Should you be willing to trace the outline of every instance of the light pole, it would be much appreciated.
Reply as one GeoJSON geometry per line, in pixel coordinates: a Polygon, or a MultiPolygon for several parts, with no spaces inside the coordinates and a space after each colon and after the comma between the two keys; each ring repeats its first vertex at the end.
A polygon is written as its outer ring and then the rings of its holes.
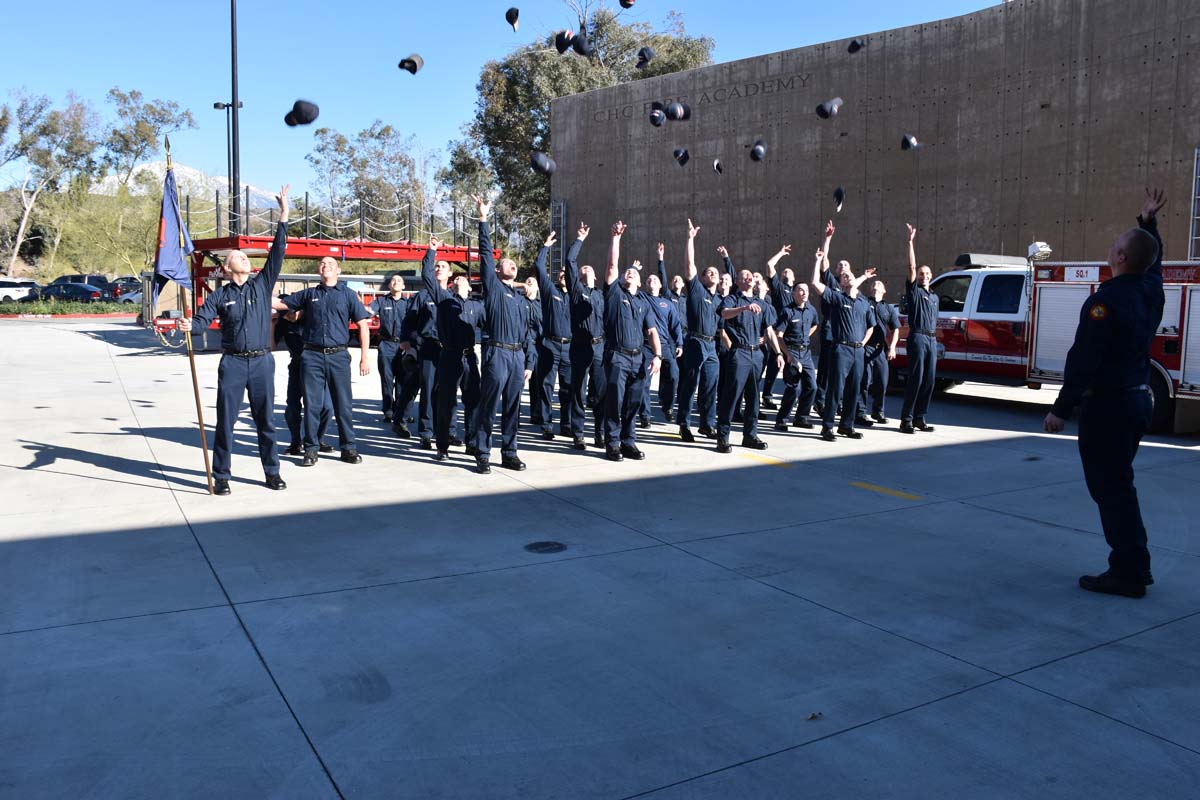
{"type": "Polygon", "coordinates": [[[239,100],[238,87],[237,29],[236,0],[231,0],[230,12],[231,24],[231,112],[230,140],[232,189],[230,198],[232,218],[231,233],[238,236],[241,232],[240,173],[239,134],[239,109],[242,105],[239,100]]]}
{"type": "MultiPolygon", "coordinates": [[[[227,202],[232,200],[234,195],[233,186],[232,163],[232,150],[231,117],[230,112],[233,107],[233,103],[215,102],[212,107],[216,110],[223,110],[226,112],[227,144],[227,202]]],[[[233,214],[231,209],[230,214],[230,223],[232,223],[233,214]]],[[[238,107],[243,106],[239,100],[238,107]]]]}

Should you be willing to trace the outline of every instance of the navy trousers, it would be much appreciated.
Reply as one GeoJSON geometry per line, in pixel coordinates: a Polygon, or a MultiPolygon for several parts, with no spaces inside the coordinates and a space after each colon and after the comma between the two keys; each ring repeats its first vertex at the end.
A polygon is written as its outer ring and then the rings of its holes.
{"type": "MultiPolygon", "coordinates": [[[[303,399],[304,391],[303,354],[291,357],[288,367],[288,377],[285,419],[289,430],[291,443],[295,445],[303,442],[303,412],[304,408],[303,399]]],[[[325,404],[320,414],[317,438],[319,444],[323,440],[329,424],[332,402],[326,390],[325,404]]]]}
{"type": "Polygon", "coordinates": [[[523,351],[516,351],[485,345],[483,351],[480,398],[476,413],[476,427],[475,444],[481,456],[490,457],[495,414],[500,410],[502,421],[502,455],[506,457],[516,456],[521,396],[524,383],[525,355],[523,351]]]}
{"type": "Polygon", "coordinates": [[[603,357],[606,384],[605,405],[605,443],[607,447],[636,446],[636,417],[642,401],[644,384],[647,374],[646,358],[640,349],[635,356],[616,350],[606,350],[603,357]]]}
{"type": "Polygon", "coordinates": [[[602,438],[604,430],[604,417],[605,377],[603,363],[603,342],[594,344],[588,339],[576,335],[569,347],[571,379],[570,423],[573,435],[581,438],[584,434],[587,408],[592,407],[595,436],[602,438]]]}
{"type": "Polygon", "coordinates": [[[304,395],[306,412],[304,422],[304,444],[306,451],[315,452],[319,445],[319,421],[323,413],[327,414],[328,401],[332,402],[333,414],[337,422],[340,449],[344,451],[355,447],[350,367],[352,358],[347,350],[343,350],[330,354],[309,350],[304,352],[303,367],[305,388],[304,395]]]}
{"type": "Polygon", "coordinates": [[[440,358],[441,346],[436,340],[427,340],[418,347],[418,367],[416,379],[407,382],[400,396],[395,413],[397,419],[403,420],[408,407],[414,399],[418,398],[418,436],[424,439],[432,439],[434,435],[433,424],[433,401],[437,364],[440,358]]]}
{"type": "Polygon", "coordinates": [[[832,340],[822,339],[818,355],[816,371],[816,390],[814,402],[817,406],[824,407],[828,386],[828,381],[830,369],[830,362],[835,345],[832,340]]]}
{"type": "Polygon", "coordinates": [[[790,350],[791,356],[797,359],[800,372],[797,384],[786,383],[776,418],[776,423],[785,423],[795,404],[795,422],[808,421],[816,392],[816,373],[809,350],[802,351],[790,350]]]}
{"type": "Polygon", "coordinates": [[[823,426],[832,429],[839,410],[841,410],[841,421],[838,429],[853,431],[859,398],[860,382],[864,364],[864,355],[862,347],[836,343],[831,346],[825,402],[823,409],[823,426]]]}
{"type": "Polygon", "coordinates": [[[885,397],[890,375],[890,365],[887,359],[887,350],[884,348],[864,358],[865,362],[859,407],[859,414],[864,416],[868,414],[884,415],[885,397]]]}
{"type": "Polygon", "coordinates": [[[561,434],[570,435],[572,428],[570,416],[572,368],[570,353],[571,344],[545,339],[537,347],[537,362],[534,380],[531,385],[531,406],[537,405],[531,411],[531,415],[535,420],[540,418],[542,427],[549,428],[552,420],[552,403],[554,386],[557,378],[559,406],[559,429],[561,434]],[[535,398],[532,389],[535,385],[539,390],[535,398]]]}
{"type": "Polygon", "coordinates": [[[911,334],[907,340],[906,347],[908,366],[908,375],[901,415],[902,421],[924,420],[927,414],[936,379],[937,345],[936,337],[923,334],[911,334]]]}
{"type": "Polygon", "coordinates": [[[479,402],[481,387],[481,378],[478,361],[473,347],[470,351],[451,351],[444,348],[437,365],[433,419],[436,443],[439,451],[449,450],[451,434],[454,433],[458,394],[461,390],[464,409],[464,441],[473,443],[476,432],[476,412],[479,402]]]}
{"type": "MultiPolygon", "coordinates": [[[[680,368],[672,348],[666,347],[662,354],[658,376],[658,393],[659,405],[665,416],[674,408],[678,390],[680,368]]],[[[651,414],[651,404],[650,399],[652,382],[648,376],[643,384],[643,398],[639,411],[639,415],[649,418],[651,414]]],[[[648,363],[653,355],[651,350],[644,354],[648,363]]]]}
{"type": "Polygon", "coordinates": [[[762,385],[762,396],[765,401],[772,398],[776,381],[779,371],[776,360],[764,349],[765,369],[762,385]]]}
{"type": "Polygon", "coordinates": [[[1133,461],[1143,435],[1148,429],[1152,414],[1152,401],[1147,391],[1129,391],[1085,398],[1081,407],[1078,435],[1078,446],[1087,487],[1098,508],[1106,541],[1110,547],[1109,566],[1112,573],[1137,582],[1150,570],[1150,554],[1134,481],[1133,461]]]}
{"type": "Polygon", "coordinates": [[[393,414],[398,400],[404,393],[404,375],[401,365],[401,356],[400,343],[395,341],[380,341],[378,345],[377,368],[380,378],[382,399],[381,404],[384,414],[389,415],[393,414]]]}
{"type": "Polygon", "coordinates": [[[237,418],[243,396],[248,395],[251,415],[257,430],[260,458],[266,475],[278,475],[280,462],[276,443],[273,412],[274,394],[274,359],[271,352],[256,357],[222,356],[218,369],[217,414],[213,452],[213,477],[228,480],[231,476],[232,431],[237,418]]]}
{"type": "Polygon", "coordinates": [[[756,347],[752,349],[733,348],[726,357],[726,367],[724,375],[724,384],[720,393],[720,406],[718,411],[717,432],[719,441],[728,441],[734,410],[744,396],[746,405],[743,417],[743,439],[757,438],[758,415],[762,389],[763,357],[761,349],[756,347]]]}
{"type": "Polygon", "coordinates": [[[694,395],[701,427],[715,428],[716,422],[716,397],[719,375],[718,359],[714,342],[689,337],[684,343],[683,362],[679,384],[678,404],[679,408],[678,420],[680,427],[689,427],[694,395]]]}

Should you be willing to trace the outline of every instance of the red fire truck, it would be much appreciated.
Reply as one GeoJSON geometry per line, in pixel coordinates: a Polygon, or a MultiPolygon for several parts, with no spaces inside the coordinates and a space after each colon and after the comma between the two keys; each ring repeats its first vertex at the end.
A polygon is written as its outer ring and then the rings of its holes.
{"type": "MultiPolygon", "coordinates": [[[[367,241],[342,241],[288,237],[285,259],[301,259],[316,260],[328,256],[347,261],[371,261],[419,263],[426,253],[427,245],[404,241],[391,243],[367,241]]],[[[194,291],[190,297],[193,311],[202,304],[209,293],[219,287],[223,279],[221,264],[232,250],[239,249],[252,258],[266,256],[274,238],[269,236],[228,236],[217,238],[193,240],[192,273],[194,291]]],[[[465,267],[473,283],[478,273],[479,249],[465,246],[444,246],[438,250],[439,259],[465,267]]],[[[386,292],[381,277],[345,275],[342,279],[351,285],[361,284],[358,292],[364,304],[369,306],[376,296],[386,292]]],[[[285,274],[281,274],[276,286],[276,294],[297,291],[320,282],[317,274],[285,274]]],[[[192,338],[200,350],[217,346],[218,338],[204,332],[192,338]]],[[[163,332],[175,329],[175,319],[154,319],[154,325],[163,332]]],[[[404,296],[411,296],[419,286],[419,273],[416,278],[406,277],[407,291],[404,296]]],[[[372,319],[369,323],[373,337],[378,328],[378,320],[372,319]]],[[[349,333],[358,327],[352,322],[348,329],[348,339],[358,340],[349,333]]],[[[220,322],[214,321],[209,330],[217,330],[220,322]]],[[[501,251],[495,250],[494,255],[499,259],[501,251]]]]}
{"type": "MultiPolygon", "coordinates": [[[[1034,263],[1015,257],[963,253],[956,261],[954,270],[938,276],[930,285],[941,301],[938,325],[938,381],[940,390],[961,381],[1022,385],[1037,389],[1047,384],[1061,384],[1067,353],[1073,341],[1081,304],[1112,273],[1108,265],[1096,262],[1034,263]]],[[[1200,430],[1200,293],[1200,262],[1164,262],[1165,302],[1162,322],[1152,345],[1150,384],[1156,402],[1152,430],[1186,432],[1200,430]]],[[[905,368],[904,344],[907,319],[902,313],[902,330],[897,362],[901,373],[905,368]]]]}

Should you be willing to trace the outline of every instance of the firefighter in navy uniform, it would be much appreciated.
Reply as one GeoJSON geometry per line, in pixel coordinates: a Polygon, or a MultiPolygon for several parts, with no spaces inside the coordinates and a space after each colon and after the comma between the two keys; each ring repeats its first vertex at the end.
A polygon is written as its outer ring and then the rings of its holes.
{"type": "Polygon", "coordinates": [[[789,428],[786,419],[795,403],[797,407],[793,424],[800,428],[810,429],[814,427],[809,418],[816,391],[816,374],[811,355],[811,337],[820,325],[816,310],[808,301],[808,288],[806,284],[796,284],[792,290],[793,301],[783,309],[776,324],[777,336],[781,338],[785,346],[787,364],[783,371],[785,389],[776,418],[775,430],[785,431],[789,428]]]}
{"type": "Polygon", "coordinates": [[[570,304],[571,300],[566,288],[565,268],[557,284],[550,277],[546,263],[549,251],[556,239],[556,234],[552,232],[539,252],[535,265],[536,279],[541,301],[542,334],[538,347],[537,368],[532,385],[538,387],[539,415],[542,420],[542,439],[549,440],[554,438],[551,426],[553,391],[557,377],[559,405],[559,434],[566,436],[571,435],[570,406],[572,375],[570,357],[570,346],[573,341],[570,304]]]}
{"type": "MultiPolygon", "coordinates": [[[[641,293],[644,300],[650,305],[660,344],[662,348],[658,390],[659,402],[665,421],[674,422],[674,407],[678,389],[679,373],[678,359],[682,353],[683,339],[683,323],[676,310],[677,304],[666,295],[664,255],[666,246],[660,241],[657,245],[658,269],[647,277],[647,286],[641,293]]],[[[650,428],[651,408],[650,395],[651,381],[645,380],[643,390],[643,397],[639,413],[639,427],[650,428]]],[[[648,339],[644,345],[646,358],[650,359],[653,354],[648,339]]]]}
{"type": "Polygon", "coordinates": [[[874,312],[868,300],[858,290],[859,284],[874,276],[874,270],[867,269],[862,276],[855,278],[848,270],[840,273],[840,288],[825,284],[821,279],[820,271],[825,258],[823,251],[817,251],[811,282],[814,289],[828,306],[830,317],[827,321],[833,336],[830,354],[821,437],[827,441],[836,441],[833,424],[840,407],[841,415],[838,433],[850,439],[862,439],[862,434],[854,429],[859,399],[859,384],[864,365],[863,350],[875,327],[874,312]]]}
{"type": "MultiPolygon", "coordinates": [[[[436,445],[435,461],[447,461],[449,447],[463,444],[454,431],[458,392],[461,388],[464,410],[465,440],[472,442],[475,434],[475,416],[480,394],[480,372],[475,349],[476,335],[483,319],[483,306],[479,301],[471,299],[468,279],[460,274],[444,286],[437,272],[437,250],[444,244],[436,237],[432,237],[422,264],[422,281],[424,288],[435,300],[438,336],[441,346],[434,384],[433,426],[436,445]]],[[[470,456],[476,451],[473,444],[466,449],[470,456]]]]}
{"type": "Polygon", "coordinates": [[[528,302],[516,284],[517,264],[509,258],[502,259],[498,268],[493,254],[487,218],[491,208],[491,203],[475,195],[479,224],[480,274],[485,314],[483,331],[488,336],[483,351],[480,402],[476,410],[476,434],[474,442],[477,472],[489,474],[494,419],[498,409],[502,419],[502,467],[516,471],[524,470],[527,466],[518,456],[518,428],[522,388],[532,373],[534,357],[528,302]]]}
{"type": "Polygon", "coordinates": [[[885,424],[889,421],[885,414],[885,397],[890,377],[890,362],[895,360],[900,326],[899,315],[895,307],[885,301],[886,287],[882,281],[875,280],[871,282],[871,302],[877,323],[865,349],[865,366],[858,412],[857,424],[869,427],[874,423],[885,424]]]}
{"type": "Polygon", "coordinates": [[[1109,569],[1099,575],[1082,575],[1078,584],[1086,590],[1137,598],[1145,596],[1146,586],[1153,583],[1147,539],[1134,484],[1133,463],[1141,438],[1148,428],[1153,410],[1149,385],[1149,350],[1163,314],[1162,244],[1155,217],[1166,201],[1163,191],[1149,189],[1138,220],[1139,227],[1124,232],[1113,243],[1107,258],[1113,274],[1083,304],[1073,345],[1067,355],[1062,389],[1042,425],[1047,433],[1060,433],[1075,406],[1080,406],[1078,445],[1087,487],[1098,507],[1105,537],[1110,549],[1109,569]]]}
{"type": "Polygon", "coordinates": [[[383,422],[392,422],[396,404],[404,393],[403,378],[404,374],[401,365],[402,326],[407,313],[408,301],[402,297],[405,286],[403,277],[393,273],[385,284],[389,294],[379,295],[368,308],[379,320],[377,369],[381,380],[383,422]]]}
{"type": "MultiPolygon", "coordinates": [[[[399,346],[406,355],[417,357],[417,374],[406,384],[404,393],[397,404],[393,426],[398,435],[405,439],[404,420],[409,405],[418,393],[417,416],[419,447],[426,450],[433,450],[433,399],[437,365],[440,359],[441,344],[437,324],[437,300],[434,293],[423,286],[410,300],[399,334],[400,340],[399,346]]],[[[441,261],[435,265],[436,286],[443,291],[447,286],[451,270],[449,262],[441,261]]]]}
{"type": "Polygon", "coordinates": [[[620,243],[626,226],[620,220],[611,227],[612,238],[606,280],[604,324],[605,412],[606,459],[619,462],[627,458],[642,460],[646,456],[636,445],[635,420],[642,401],[644,382],[660,371],[662,347],[655,324],[655,317],[650,305],[640,293],[640,270],[632,265],[622,273],[619,269],[620,243]],[[650,343],[649,359],[644,348],[646,340],[650,343]]]}
{"type": "MultiPolygon", "coordinates": [[[[283,343],[289,352],[288,377],[286,396],[285,419],[289,430],[291,443],[286,452],[289,456],[303,456],[303,391],[304,387],[303,366],[304,342],[299,321],[301,312],[288,311],[280,302],[283,307],[275,325],[275,344],[283,343]]],[[[320,452],[332,452],[333,447],[325,443],[324,439],[330,418],[332,401],[327,395],[319,423],[318,438],[320,452]]]]}
{"type": "Polygon", "coordinates": [[[584,435],[587,407],[593,409],[594,443],[596,447],[604,447],[604,414],[603,399],[605,390],[603,362],[604,340],[604,292],[595,285],[595,271],[590,265],[578,266],[579,252],[591,229],[581,221],[577,233],[577,238],[569,250],[565,264],[567,287],[571,303],[572,339],[570,346],[571,393],[570,418],[574,450],[586,450],[584,435]]]}
{"type": "Polygon", "coordinates": [[[908,278],[906,284],[906,301],[909,330],[906,346],[908,373],[899,429],[902,433],[913,434],[917,430],[931,432],[935,429],[927,423],[926,418],[936,379],[937,349],[936,329],[939,311],[939,297],[929,289],[932,278],[931,268],[923,265],[917,270],[914,241],[918,230],[908,224],[908,278]]]}
{"type": "MultiPolygon", "coordinates": [[[[795,276],[791,269],[786,269],[781,273],[776,269],[779,261],[790,254],[792,246],[784,244],[781,249],[768,260],[767,286],[776,321],[783,315],[784,310],[792,300],[792,289],[795,283],[795,276]]],[[[772,398],[776,379],[779,373],[774,360],[767,358],[763,383],[761,408],[776,411],[777,407],[772,398]]]]}
{"type": "Polygon", "coordinates": [[[209,295],[194,317],[179,320],[179,330],[186,332],[206,328],[218,317],[221,323],[222,356],[218,370],[217,416],[213,450],[214,494],[230,495],[232,432],[243,396],[248,395],[251,414],[257,429],[260,458],[264,469],[266,486],[274,490],[286,489],[286,484],[281,478],[273,415],[274,393],[274,367],[271,327],[273,289],[281,270],[286,248],[289,211],[286,184],[277,198],[280,211],[279,223],[265,265],[259,273],[253,275],[248,257],[240,250],[233,250],[226,259],[226,269],[230,280],[209,295]]]}

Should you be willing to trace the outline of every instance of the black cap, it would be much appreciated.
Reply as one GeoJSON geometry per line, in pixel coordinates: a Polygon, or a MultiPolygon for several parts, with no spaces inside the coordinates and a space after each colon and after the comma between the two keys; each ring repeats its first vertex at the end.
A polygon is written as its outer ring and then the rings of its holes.
{"type": "Polygon", "coordinates": [[[415,75],[424,65],[424,59],[418,54],[414,53],[399,62],[398,67],[403,70],[409,71],[410,73],[415,75]]]}
{"type": "Polygon", "coordinates": [[[674,121],[682,120],[685,112],[683,104],[677,101],[671,103],[666,106],[665,111],[667,117],[674,121]]]}
{"type": "Polygon", "coordinates": [[[416,353],[411,349],[403,353],[401,360],[401,367],[405,376],[410,377],[416,374],[418,367],[418,361],[416,353]]]}
{"type": "Polygon", "coordinates": [[[564,30],[558,32],[555,37],[555,48],[559,54],[564,54],[571,46],[571,42],[574,35],[571,31],[564,30]]]}
{"type": "Polygon", "coordinates": [[[767,146],[765,142],[760,139],[755,142],[750,151],[750,155],[751,159],[757,162],[765,159],[767,146]]]}
{"type": "Polygon", "coordinates": [[[634,0],[619,0],[621,7],[625,9],[631,9],[636,1],[634,0]]]}
{"type": "Polygon", "coordinates": [[[666,122],[666,116],[663,110],[659,109],[655,109],[650,112],[649,118],[651,123],[654,127],[660,127],[666,122]]]}
{"type": "Polygon", "coordinates": [[[652,101],[651,106],[651,110],[656,110],[665,111],[666,106],[662,102],[658,101],[652,101]]]}
{"type": "Polygon", "coordinates": [[[645,46],[638,50],[636,68],[639,69],[644,69],[655,56],[655,51],[650,46],[645,46]]]}
{"type": "Polygon", "coordinates": [[[682,121],[686,121],[690,120],[691,116],[691,111],[690,106],[686,103],[680,101],[680,105],[682,109],[682,114],[680,118],[682,121]]]}
{"type": "Polygon", "coordinates": [[[514,31],[519,31],[519,9],[515,7],[511,7],[506,11],[505,18],[506,22],[511,25],[514,31]]]}
{"type": "Polygon", "coordinates": [[[577,54],[586,57],[590,57],[595,53],[586,35],[586,30],[582,25],[579,32],[572,41],[572,47],[577,54]]]}
{"type": "Polygon", "coordinates": [[[684,148],[676,148],[673,153],[675,160],[682,166],[686,165],[690,158],[688,151],[684,148]]]}
{"type": "Polygon", "coordinates": [[[314,103],[303,100],[297,100],[294,104],[291,114],[296,124],[303,125],[309,124],[316,120],[319,114],[319,107],[314,103]]]}
{"type": "Polygon", "coordinates": [[[801,377],[801,369],[798,365],[789,362],[784,366],[783,376],[784,382],[786,386],[795,386],[799,384],[801,377]]]}
{"type": "Polygon", "coordinates": [[[902,150],[916,150],[922,147],[915,136],[911,134],[905,134],[901,142],[901,146],[902,150]]]}
{"type": "Polygon", "coordinates": [[[289,111],[284,118],[285,123],[290,127],[294,127],[299,124],[295,117],[294,112],[289,111]]]}
{"type": "Polygon", "coordinates": [[[557,166],[553,159],[543,152],[535,150],[531,152],[530,163],[533,169],[537,172],[544,175],[552,175],[556,170],[557,166]]]}
{"type": "Polygon", "coordinates": [[[836,212],[840,212],[842,208],[845,198],[845,189],[839,185],[835,190],[833,194],[836,206],[835,208],[836,212]]]}
{"type": "Polygon", "coordinates": [[[848,51],[850,54],[854,54],[865,47],[865,42],[859,39],[853,39],[848,46],[848,51]]]}
{"type": "Polygon", "coordinates": [[[713,170],[718,174],[723,174],[723,169],[719,159],[714,159],[713,164],[713,170]]]}
{"type": "Polygon", "coordinates": [[[839,97],[835,97],[830,100],[816,106],[816,114],[823,119],[828,119],[836,115],[844,101],[839,97]]]}

